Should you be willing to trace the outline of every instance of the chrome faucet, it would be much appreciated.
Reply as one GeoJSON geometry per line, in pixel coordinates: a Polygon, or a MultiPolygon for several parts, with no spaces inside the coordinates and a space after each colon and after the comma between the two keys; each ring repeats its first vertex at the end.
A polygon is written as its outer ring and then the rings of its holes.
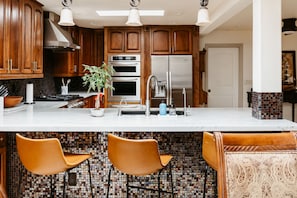
{"type": "Polygon", "coordinates": [[[184,110],[184,116],[187,116],[187,106],[186,102],[187,102],[186,90],[184,87],[182,91],[183,96],[183,100],[184,110]]]}
{"type": "Polygon", "coordinates": [[[158,81],[156,76],[152,75],[151,74],[148,78],[146,86],[147,86],[146,89],[146,109],[145,114],[146,116],[150,116],[150,93],[149,95],[150,88],[150,84],[152,79],[154,78],[157,84],[158,81]]]}
{"type": "Polygon", "coordinates": [[[120,101],[120,102],[118,110],[118,116],[121,116],[122,107],[122,103],[124,102],[126,106],[127,104],[127,100],[124,98],[123,97],[120,101]]]}

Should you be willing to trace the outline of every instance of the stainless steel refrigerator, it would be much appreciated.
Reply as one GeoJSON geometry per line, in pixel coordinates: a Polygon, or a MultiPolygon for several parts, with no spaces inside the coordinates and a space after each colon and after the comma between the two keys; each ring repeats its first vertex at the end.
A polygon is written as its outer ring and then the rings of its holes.
{"type": "Polygon", "coordinates": [[[158,80],[159,87],[152,92],[152,97],[151,106],[157,106],[162,100],[166,100],[166,104],[170,106],[173,102],[176,107],[183,107],[183,96],[182,91],[184,87],[186,89],[187,97],[187,106],[193,104],[192,98],[193,92],[192,88],[193,82],[192,77],[193,79],[192,72],[192,55],[151,55],[151,70],[152,74],[156,76],[158,80]]]}

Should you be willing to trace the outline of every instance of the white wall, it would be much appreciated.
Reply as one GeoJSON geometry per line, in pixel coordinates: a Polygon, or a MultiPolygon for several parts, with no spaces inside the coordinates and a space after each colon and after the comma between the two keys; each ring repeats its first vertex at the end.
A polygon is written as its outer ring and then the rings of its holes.
{"type": "MultiPolygon", "coordinates": [[[[243,46],[243,102],[243,106],[246,107],[248,106],[247,99],[247,93],[245,92],[250,91],[252,86],[252,31],[215,31],[205,36],[201,36],[200,43],[200,51],[208,44],[242,44],[243,46]]],[[[290,35],[286,36],[282,36],[282,50],[295,50],[297,56],[297,33],[290,35]]],[[[287,103],[283,103],[283,118],[291,120],[292,118],[291,113],[292,107],[291,109],[291,104],[287,103]]],[[[296,103],[295,114],[295,120],[297,120],[297,105],[296,103]]],[[[273,48],[273,41],[271,46],[273,48]]]]}
{"type": "Polygon", "coordinates": [[[205,36],[201,36],[200,43],[200,50],[201,50],[208,44],[242,44],[243,46],[243,97],[242,95],[243,101],[243,106],[246,107],[248,106],[247,99],[247,93],[245,92],[249,91],[252,87],[252,31],[215,31],[205,36]]]}

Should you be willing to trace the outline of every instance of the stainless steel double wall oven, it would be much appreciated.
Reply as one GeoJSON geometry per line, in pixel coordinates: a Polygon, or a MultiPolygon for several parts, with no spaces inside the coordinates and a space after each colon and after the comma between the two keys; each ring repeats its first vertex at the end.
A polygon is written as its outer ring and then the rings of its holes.
{"type": "Polygon", "coordinates": [[[113,102],[120,102],[122,98],[129,102],[139,102],[141,98],[140,95],[140,84],[141,62],[141,58],[140,54],[123,54],[119,55],[108,55],[108,61],[110,65],[112,65],[115,71],[112,78],[112,84],[115,89],[111,91],[109,89],[108,96],[108,101],[113,102]]]}

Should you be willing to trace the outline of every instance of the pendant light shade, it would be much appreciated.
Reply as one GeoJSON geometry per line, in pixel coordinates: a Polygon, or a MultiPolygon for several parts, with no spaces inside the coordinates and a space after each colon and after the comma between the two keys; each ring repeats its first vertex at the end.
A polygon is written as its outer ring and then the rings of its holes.
{"type": "Polygon", "coordinates": [[[206,7],[208,4],[208,0],[200,0],[200,8],[197,15],[197,20],[196,24],[197,26],[201,26],[208,25],[206,24],[210,23],[210,21],[209,17],[208,8],[206,7]]]}
{"type": "Polygon", "coordinates": [[[134,7],[133,6],[130,10],[128,18],[128,22],[127,20],[126,25],[131,26],[142,26],[142,24],[140,20],[140,17],[138,8],[134,7]]]}
{"type": "Polygon", "coordinates": [[[198,12],[196,25],[199,26],[203,26],[208,24],[209,22],[210,24],[208,9],[205,7],[201,7],[198,12]]]}
{"type": "Polygon", "coordinates": [[[61,11],[60,20],[58,23],[59,25],[64,26],[74,26],[75,24],[73,20],[72,10],[68,7],[63,7],[61,11]]]}
{"type": "Polygon", "coordinates": [[[127,20],[126,25],[131,26],[142,26],[142,24],[140,20],[140,16],[138,8],[138,6],[140,2],[140,0],[130,0],[130,6],[131,6],[128,18],[128,22],[127,20]]]}

